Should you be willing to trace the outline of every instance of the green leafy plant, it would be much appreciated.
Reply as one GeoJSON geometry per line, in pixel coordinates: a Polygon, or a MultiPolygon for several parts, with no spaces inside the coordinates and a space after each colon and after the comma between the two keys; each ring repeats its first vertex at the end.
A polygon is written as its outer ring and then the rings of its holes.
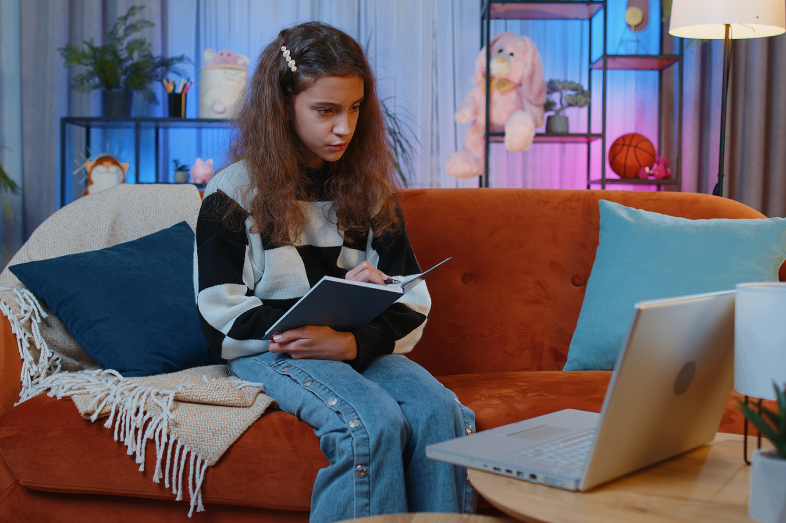
{"type": "Polygon", "coordinates": [[[404,186],[407,186],[407,179],[405,174],[405,170],[411,173],[414,172],[414,146],[420,144],[409,122],[413,119],[408,113],[398,114],[390,109],[387,102],[390,98],[380,99],[381,107],[390,144],[391,152],[394,162],[394,166],[404,186]]]}
{"type": "Polygon", "coordinates": [[[187,165],[180,163],[178,159],[173,159],[174,169],[176,171],[182,171],[188,173],[190,173],[190,169],[187,165]]]}
{"type": "Polygon", "coordinates": [[[177,66],[191,61],[184,55],[168,58],[152,55],[152,44],[145,39],[135,35],[145,29],[155,27],[152,22],[143,19],[135,20],[145,6],[132,6],[124,15],[119,17],[106,37],[106,44],[98,46],[91,40],[83,42],[82,48],[70,43],[58,50],[65,59],[67,67],[82,66],[86,69],[73,78],[72,85],[77,91],[89,92],[95,89],[122,89],[132,91],[140,91],[150,103],[157,103],[157,99],[151,85],[162,80],[170,74],[185,76],[177,66]]]}
{"type": "MultiPolygon", "coordinates": [[[[5,171],[3,167],[2,162],[0,162],[0,192],[9,192],[12,194],[17,195],[20,193],[20,189],[18,185],[12,180],[9,174],[5,171]]],[[[8,148],[4,146],[0,146],[0,150],[8,150],[8,148]]]]}
{"type": "MultiPolygon", "coordinates": [[[[0,207],[2,210],[2,219],[0,219],[0,239],[1,239],[7,225],[13,225],[18,217],[5,197],[4,194],[0,194],[0,207]]],[[[21,190],[19,186],[13,181],[0,162],[0,193],[4,193],[8,192],[14,195],[20,194],[21,190]]],[[[0,253],[0,261],[3,268],[10,261],[12,254],[3,242],[2,249],[2,253],[0,253]]],[[[0,150],[10,150],[8,147],[0,146],[0,150]]]]}
{"type": "Polygon", "coordinates": [[[548,97],[543,109],[547,112],[553,112],[555,116],[561,115],[562,112],[569,107],[584,107],[590,104],[590,95],[580,83],[566,80],[558,80],[552,79],[547,82],[547,95],[548,97]],[[553,94],[558,94],[558,101],[551,98],[553,94]]]}
{"type": "Polygon", "coordinates": [[[739,407],[744,416],[756,427],[759,432],[763,435],[774,445],[777,452],[782,458],[786,459],[786,385],[783,389],[774,384],[774,387],[777,399],[777,412],[771,410],[765,407],[761,406],[761,414],[741,401],[739,403],[739,407]]]}
{"type": "MultiPolygon", "coordinates": [[[[411,125],[413,119],[404,107],[401,113],[395,111],[390,107],[394,97],[380,98],[380,104],[389,141],[389,149],[393,159],[395,169],[403,186],[407,187],[407,179],[406,172],[414,173],[414,146],[419,146],[420,142],[411,125]]],[[[364,50],[368,56],[371,46],[372,34],[368,34],[364,50]]]]}

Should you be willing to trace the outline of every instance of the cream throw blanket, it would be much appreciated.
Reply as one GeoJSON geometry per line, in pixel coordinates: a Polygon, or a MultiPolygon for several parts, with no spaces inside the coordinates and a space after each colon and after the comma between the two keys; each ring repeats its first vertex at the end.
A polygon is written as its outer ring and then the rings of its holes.
{"type": "MultiPolygon", "coordinates": [[[[230,376],[224,365],[200,367],[174,373],[148,377],[124,378],[115,371],[99,369],[76,343],[60,321],[39,302],[7,268],[0,275],[0,309],[10,322],[22,361],[20,403],[44,392],[59,399],[70,397],[83,417],[93,421],[108,416],[104,427],[113,428],[114,440],[123,442],[143,471],[145,464],[145,450],[149,439],[156,444],[156,463],[153,481],[160,482],[162,478],[179,501],[184,495],[183,477],[187,464],[189,468],[187,481],[190,500],[189,517],[194,510],[203,511],[201,488],[207,467],[216,463],[223,454],[266,409],[274,400],[261,392],[262,385],[245,382],[230,376]]],[[[201,199],[195,187],[188,185],[123,185],[80,199],[55,213],[37,229],[8,265],[99,249],[147,235],[185,220],[194,229],[201,199]]]]}

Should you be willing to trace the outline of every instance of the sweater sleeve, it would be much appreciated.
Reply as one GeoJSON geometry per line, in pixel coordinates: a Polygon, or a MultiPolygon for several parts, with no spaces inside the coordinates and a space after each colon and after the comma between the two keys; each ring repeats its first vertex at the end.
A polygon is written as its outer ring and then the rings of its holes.
{"type": "MultiPolygon", "coordinates": [[[[386,354],[410,352],[421,336],[431,307],[431,301],[425,282],[421,282],[366,326],[353,331],[357,345],[358,358],[348,363],[361,373],[375,359],[386,354]]],[[[421,272],[404,227],[398,233],[387,235],[371,240],[369,261],[375,262],[378,269],[395,279],[403,279],[421,272]]]]}
{"type": "Polygon", "coordinates": [[[268,342],[261,339],[266,331],[285,311],[265,305],[253,293],[254,282],[249,255],[249,241],[245,229],[246,211],[223,192],[216,192],[205,197],[200,209],[196,232],[195,267],[195,283],[201,326],[210,347],[223,358],[229,360],[266,351],[268,342]]]}

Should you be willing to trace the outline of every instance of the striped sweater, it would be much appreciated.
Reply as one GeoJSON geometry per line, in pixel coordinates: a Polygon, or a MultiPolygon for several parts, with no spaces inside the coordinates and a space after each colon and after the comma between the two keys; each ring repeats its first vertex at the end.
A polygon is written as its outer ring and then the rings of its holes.
{"type": "MultiPolygon", "coordinates": [[[[324,276],[342,277],[365,259],[391,277],[398,279],[421,272],[403,226],[399,233],[375,239],[369,231],[350,242],[338,231],[331,201],[299,202],[308,222],[292,246],[273,246],[265,235],[249,232],[254,223],[247,210],[251,196],[245,194],[250,180],[244,165],[241,161],[219,172],[207,186],[197,222],[194,271],[196,297],[203,332],[211,348],[223,358],[229,360],[268,351],[268,341],[262,340],[265,331],[324,276]]],[[[353,331],[357,346],[357,358],[348,363],[361,372],[376,358],[385,354],[409,352],[420,338],[432,303],[424,281],[364,327],[353,331]]]]}

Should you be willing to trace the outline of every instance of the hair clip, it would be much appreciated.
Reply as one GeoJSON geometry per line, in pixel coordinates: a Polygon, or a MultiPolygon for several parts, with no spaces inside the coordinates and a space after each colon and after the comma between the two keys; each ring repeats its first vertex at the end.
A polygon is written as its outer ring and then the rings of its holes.
{"type": "Polygon", "coordinates": [[[292,72],[297,72],[297,68],[295,65],[295,60],[290,57],[290,51],[285,47],[287,46],[282,46],[280,50],[282,51],[283,56],[287,62],[287,64],[292,72]]]}

